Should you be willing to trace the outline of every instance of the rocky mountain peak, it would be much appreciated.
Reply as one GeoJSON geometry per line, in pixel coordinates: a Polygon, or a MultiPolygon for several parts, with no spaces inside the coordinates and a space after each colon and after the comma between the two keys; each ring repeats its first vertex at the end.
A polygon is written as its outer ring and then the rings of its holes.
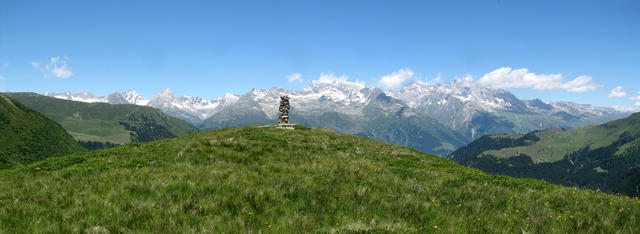
{"type": "Polygon", "coordinates": [[[155,97],[168,98],[173,98],[174,96],[173,91],[172,93],[171,89],[167,88],[165,89],[158,93],[159,94],[155,97]]]}

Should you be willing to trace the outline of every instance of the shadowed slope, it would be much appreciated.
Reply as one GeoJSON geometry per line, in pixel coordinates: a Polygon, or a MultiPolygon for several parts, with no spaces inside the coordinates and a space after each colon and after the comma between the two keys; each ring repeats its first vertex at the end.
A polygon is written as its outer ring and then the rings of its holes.
{"type": "Polygon", "coordinates": [[[534,132],[524,135],[513,134],[507,135],[485,136],[458,150],[451,154],[450,158],[465,165],[480,169],[488,173],[499,174],[521,177],[529,177],[542,179],[563,185],[583,187],[627,194],[631,196],[640,196],[640,112],[626,118],[599,125],[580,127],[569,130],[555,129],[534,132]]]}
{"type": "Polygon", "coordinates": [[[47,118],[39,113],[0,93],[0,169],[12,166],[18,164],[34,162],[45,158],[69,154],[85,150],[77,143],[73,139],[59,124],[54,121],[47,118]]]}

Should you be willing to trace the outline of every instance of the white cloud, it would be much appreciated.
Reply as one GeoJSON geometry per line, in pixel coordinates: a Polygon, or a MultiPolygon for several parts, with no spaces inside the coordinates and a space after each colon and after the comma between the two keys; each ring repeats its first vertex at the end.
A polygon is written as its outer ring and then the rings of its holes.
{"type": "Polygon", "coordinates": [[[321,72],[321,73],[318,79],[311,82],[326,83],[346,83],[351,85],[355,85],[359,86],[363,88],[365,87],[365,82],[363,81],[357,80],[354,82],[348,81],[349,77],[344,74],[340,76],[336,76],[335,74],[331,73],[327,73],[321,72]]]}
{"type": "MultiPolygon", "coordinates": [[[[635,96],[633,97],[629,97],[629,100],[636,101],[640,101],[640,96],[635,96]]],[[[637,93],[640,95],[640,92],[637,93]]]]}
{"type": "Polygon", "coordinates": [[[640,101],[639,103],[635,103],[636,106],[621,106],[617,105],[613,106],[614,109],[618,111],[625,112],[635,112],[640,111],[640,101]]]}
{"type": "Polygon", "coordinates": [[[627,95],[626,91],[621,87],[623,86],[617,86],[616,88],[612,89],[608,96],[610,98],[611,98],[615,99],[625,97],[627,95]]]}
{"type": "Polygon", "coordinates": [[[639,91],[638,94],[639,96],[633,96],[628,98],[629,100],[634,101],[634,106],[613,106],[616,110],[623,111],[637,112],[640,111],[640,93],[639,91]]]}
{"type": "Polygon", "coordinates": [[[49,63],[45,64],[44,68],[41,68],[41,62],[29,62],[33,67],[42,71],[43,73],[43,77],[47,78],[49,74],[50,74],[58,78],[66,79],[73,75],[71,69],[68,65],[68,62],[72,60],[68,56],[64,56],[62,59],[58,56],[54,57],[51,57],[49,63]]]}
{"type": "Polygon", "coordinates": [[[486,74],[478,80],[479,84],[495,88],[531,88],[535,90],[543,90],[562,89],[571,92],[584,92],[596,90],[601,87],[601,85],[593,83],[593,78],[589,76],[580,76],[568,82],[564,82],[562,74],[537,74],[529,72],[527,68],[515,69],[515,70],[509,67],[503,67],[486,74]]]}
{"type": "Polygon", "coordinates": [[[457,77],[453,80],[455,80],[455,82],[466,83],[472,83],[474,80],[473,76],[472,76],[468,74],[466,76],[461,78],[457,77]]]}
{"type": "Polygon", "coordinates": [[[6,78],[4,76],[0,75],[0,80],[4,80],[6,78]]]}
{"type": "Polygon", "coordinates": [[[573,80],[562,85],[562,89],[564,89],[570,92],[584,92],[593,91],[603,86],[592,82],[593,78],[590,76],[579,76],[573,80]]]}
{"type": "Polygon", "coordinates": [[[72,74],[71,70],[66,68],[66,64],[65,64],[60,67],[56,66],[55,65],[51,72],[56,77],[65,79],[71,76],[72,74]]]}
{"type": "Polygon", "coordinates": [[[295,73],[288,76],[288,81],[290,82],[299,81],[297,82],[302,82],[301,75],[299,73],[295,73]]]}
{"type": "Polygon", "coordinates": [[[414,76],[414,72],[411,69],[405,68],[394,72],[390,75],[384,76],[378,81],[378,85],[384,87],[388,89],[395,89],[401,87],[402,83],[410,79],[414,76]]]}
{"type": "Polygon", "coordinates": [[[343,75],[339,77],[335,75],[332,73],[326,73],[323,72],[320,74],[320,78],[319,76],[318,81],[325,82],[341,81],[347,81],[348,78],[349,77],[344,74],[343,75]]]}

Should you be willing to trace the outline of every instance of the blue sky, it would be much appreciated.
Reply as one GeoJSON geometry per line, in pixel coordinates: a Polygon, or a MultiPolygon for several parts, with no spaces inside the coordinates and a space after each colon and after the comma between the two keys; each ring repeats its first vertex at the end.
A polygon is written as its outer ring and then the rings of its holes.
{"type": "Polygon", "coordinates": [[[163,88],[170,88],[177,94],[214,98],[228,92],[242,94],[253,88],[269,88],[275,86],[298,90],[322,73],[348,76],[350,80],[360,80],[371,86],[393,87],[399,82],[414,80],[431,81],[439,76],[441,81],[451,81],[469,76],[478,82],[487,74],[484,84],[507,88],[523,99],[540,98],[545,101],[565,100],[607,106],[632,106],[639,101],[629,99],[640,95],[640,77],[637,70],[640,64],[640,1],[523,1],[503,0],[445,1],[122,1],[19,1],[1,0],[0,5],[0,90],[41,92],[86,91],[103,94],[133,89],[148,97],[152,97],[163,88]],[[384,76],[396,78],[391,86],[378,82],[384,76]],[[301,81],[288,82],[287,77],[299,73],[301,81]],[[616,86],[622,86],[622,91],[609,96],[616,86]],[[568,83],[581,76],[575,83],[568,83]]]}

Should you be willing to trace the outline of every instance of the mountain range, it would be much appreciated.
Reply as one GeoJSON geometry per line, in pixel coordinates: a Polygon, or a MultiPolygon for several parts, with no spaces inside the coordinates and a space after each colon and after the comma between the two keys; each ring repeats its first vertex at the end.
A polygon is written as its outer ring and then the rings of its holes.
{"type": "Polygon", "coordinates": [[[95,102],[114,104],[132,104],[157,108],[170,115],[187,121],[194,124],[198,124],[220,110],[227,105],[240,99],[238,95],[228,94],[213,100],[209,100],[198,97],[191,97],[187,95],[176,97],[170,89],[164,89],[157,96],[151,99],[141,96],[138,92],[131,90],[123,92],[117,92],[104,96],[97,96],[88,92],[82,92],[73,94],[69,92],[61,93],[45,93],[42,95],[68,100],[91,103],[97,103],[95,102]]]}
{"type": "Polygon", "coordinates": [[[212,100],[185,95],[177,97],[167,88],[152,99],[146,98],[131,90],[121,93],[115,93],[105,96],[98,96],[85,92],[75,94],[69,93],[45,93],[44,95],[64,99],[88,102],[127,103],[155,107],[172,116],[186,120],[202,129],[214,129],[226,127],[273,123],[276,119],[279,95],[290,95],[292,121],[310,126],[327,128],[340,132],[370,137],[392,143],[411,146],[425,152],[447,155],[458,147],[487,134],[520,133],[552,128],[570,128],[591,124],[598,124],[628,116],[629,113],[617,111],[612,108],[565,102],[546,103],[538,99],[530,100],[520,100],[507,90],[489,88],[473,83],[462,82],[440,83],[427,83],[415,81],[407,84],[397,91],[386,91],[354,82],[338,79],[322,79],[312,81],[301,91],[288,90],[276,87],[269,89],[252,89],[244,95],[227,94],[212,100]],[[420,139],[414,138],[416,134],[428,136],[420,139]]]}
{"type": "Polygon", "coordinates": [[[608,107],[596,107],[589,105],[566,102],[556,102],[546,103],[538,99],[530,100],[521,100],[505,89],[495,89],[484,87],[475,83],[459,82],[434,84],[418,82],[411,82],[403,87],[398,92],[388,91],[389,95],[405,102],[408,106],[428,114],[442,123],[466,136],[474,139],[489,134],[514,133],[525,133],[536,130],[555,128],[568,128],[590,124],[601,123],[625,117],[630,113],[620,112],[608,107]]]}
{"type": "MultiPolygon", "coordinates": [[[[0,231],[57,232],[163,231],[182,232],[201,230],[220,232],[235,230],[286,232],[293,230],[328,232],[410,232],[430,231],[457,232],[587,232],[592,233],[611,232],[636,233],[640,219],[637,198],[553,185],[543,181],[489,175],[446,159],[401,146],[299,125],[284,129],[272,125],[231,128],[202,132],[164,140],[150,139],[175,128],[183,132],[196,129],[191,125],[147,106],[124,104],[88,103],[53,98],[31,93],[7,93],[0,96],[0,144],[27,154],[7,159],[0,153],[0,187],[7,187],[0,193],[0,231]],[[104,126],[120,125],[131,132],[132,142],[141,131],[153,142],[128,144],[116,148],[86,152],[55,122],[7,96],[19,98],[67,126],[82,125],[84,120],[97,125],[83,125],[77,129],[105,131],[104,126]],[[46,153],[34,158],[37,153],[24,151],[45,150],[41,145],[58,150],[74,146],[78,151],[46,153]],[[52,226],[60,218],[75,221],[52,226]],[[74,203],[84,204],[83,209],[75,209],[74,203]],[[50,209],[57,204],[61,209],[50,209]]],[[[271,109],[263,109],[283,93],[301,101],[291,112],[292,121],[308,125],[320,124],[391,142],[400,141],[413,148],[445,152],[457,147],[446,143],[466,141],[471,139],[443,124],[412,104],[400,99],[396,93],[340,81],[314,82],[303,91],[296,92],[275,88],[268,90],[253,90],[200,123],[201,128],[216,128],[260,122],[272,122],[271,109]],[[352,98],[323,94],[318,98],[311,96],[340,84],[353,87],[352,98]]],[[[602,125],[540,131],[525,134],[484,136],[455,152],[451,158],[459,162],[481,162],[464,165],[475,167],[486,164],[523,173],[535,171],[549,178],[561,178],[581,187],[591,180],[608,191],[637,188],[639,159],[640,113],[602,125]],[[493,151],[476,158],[474,152],[493,151]]],[[[521,102],[549,111],[559,107],[534,100],[521,102]]],[[[118,95],[110,95],[109,100],[117,100],[118,95]]],[[[166,91],[162,97],[174,97],[166,91]]],[[[571,105],[586,109],[590,106],[571,105]]]]}

